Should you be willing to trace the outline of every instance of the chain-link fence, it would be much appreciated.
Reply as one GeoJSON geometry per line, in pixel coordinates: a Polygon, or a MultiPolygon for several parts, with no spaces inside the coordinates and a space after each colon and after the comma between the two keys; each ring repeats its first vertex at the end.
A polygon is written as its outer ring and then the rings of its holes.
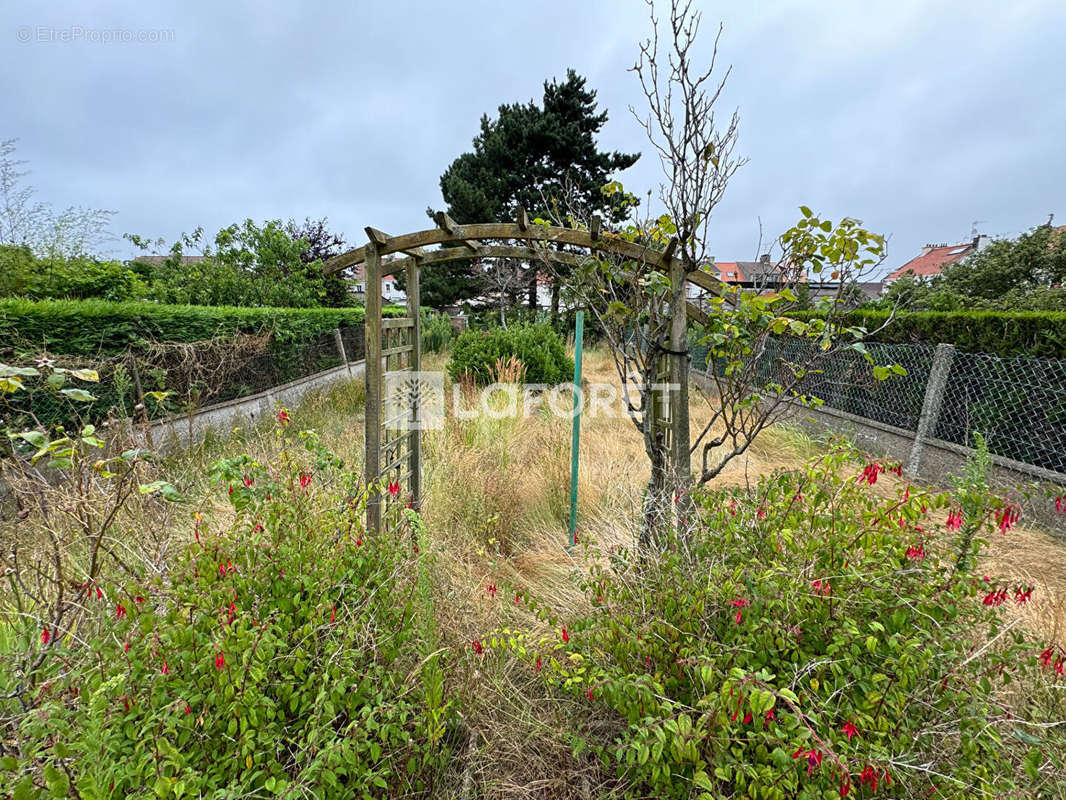
{"type": "MultiPolygon", "coordinates": [[[[956,445],[973,447],[975,432],[984,436],[992,454],[1059,473],[1066,473],[1066,361],[1023,357],[1010,358],[958,352],[951,348],[946,351],[946,374],[937,401],[928,405],[939,413],[927,422],[930,437],[956,445]]],[[[854,350],[840,349],[822,355],[814,342],[790,337],[772,337],[756,363],[759,384],[784,383],[792,380],[791,364],[810,368],[797,390],[822,400],[826,407],[916,433],[927,397],[937,347],[923,344],[865,344],[873,363],[854,350]],[[907,373],[879,380],[874,377],[874,366],[901,365],[907,373]]],[[[705,347],[694,342],[691,349],[694,369],[712,373],[705,347]]]]}
{"type": "Polygon", "coordinates": [[[25,391],[0,393],[0,429],[43,428],[47,430],[111,418],[131,418],[144,421],[193,412],[209,406],[248,396],[364,358],[364,339],[362,325],[326,332],[307,341],[281,341],[271,335],[241,335],[225,339],[188,343],[148,343],[122,354],[96,359],[49,354],[10,353],[2,359],[11,366],[36,367],[47,377],[53,366],[69,370],[88,369],[99,373],[99,382],[84,382],[69,374],[52,377],[53,385],[24,378],[25,391]],[[63,389],[85,389],[92,395],[92,400],[80,400],[63,389]]]}

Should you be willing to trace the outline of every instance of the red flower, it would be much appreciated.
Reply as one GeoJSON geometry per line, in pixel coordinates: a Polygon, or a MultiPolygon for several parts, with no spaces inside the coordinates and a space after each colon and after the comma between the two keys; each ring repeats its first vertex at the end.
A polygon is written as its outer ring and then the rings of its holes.
{"type": "Polygon", "coordinates": [[[146,600],[146,598],[142,596],[137,596],[134,598],[134,602],[138,605],[139,605],[143,604],[146,600]]]}
{"type": "Polygon", "coordinates": [[[242,477],[245,488],[250,488],[254,483],[254,479],[246,475],[242,477]]]}
{"type": "Polygon", "coordinates": [[[846,735],[849,741],[850,741],[852,737],[859,734],[857,727],[850,721],[846,721],[840,730],[846,735]]]}
{"type": "Polygon", "coordinates": [[[356,541],[356,546],[362,546],[363,542],[362,538],[363,537],[359,536],[356,541]]]}
{"type": "Polygon", "coordinates": [[[1025,604],[1031,599],[1032,589],[1031,587],[1027,587],[1023,588],[1019,586],[1015,590],[1014,598],[1017,603],[1021,604],[1025,604]]]}
{"type": "Polygon", "coordinates": [[[51,639],[51,634],[48,628],[44,628],[41,633],[40,638],[43,645],[48,645],[51,639]]]}
{"type": "Polygon", "coordinates": [[[757,518],[762,519],[766,518],[767,514],[764,508],[760,507],[757,512],[757,518]]]}
{"type": "MultiPolygon", "coordinates": [[[[1049,666],[1052,658],[1054,654],[1052,649],[1054,648],[1050,647],[1043,651],[1040,655],[1039,659],[1041,663],[1044,667],[1049,666]]],[[[42,634],[42,638],[44,641],[44,634],[42,634]]]]}
{"type": "Polygon", "coordinates": [[[399,496],[400,490],[400,485],[398,481],[394,481],[387,484],[387,489],[391,497],[394,499],[399,496]]]}
{"type": "Polygon", "coordinates": [[[839,790],[838,792],[841,798],[847,797],[850,793],[851,787],[850,777],[846,774],[841,777],[839,790]]]}
{"type": "Polygon", "coordinates": [[[184,711],[185,715],[188,715],[192,713],[192,710],[190,705],[186,702],[184,711]]]}
{"type": "Polygon", "coordinates": [[[310,473],[302,472],[300,476],[299,481],[301,488],[305,488],[310,485],[312,481],[312,477],[310,473]]]}
{"type": "Polygon", "coordinates": [[[536,661],[535,667],[535,671],[539,672],[541,670],[542,666],[542,660],[539,656],[536,661]]]}
{"type": "Polygon", "coordinates": [[[116,603],[116,619],[120,620],[127,615],[127,610],[125,606],[120,603],[116,603]]]}
{"type": "Polygon", "coordinates": [[[490,597],[494,599],[496,597],[498,590],[495,584],[489,583],[486,590],[490,597]]]}
{"type": "Polygon", "coordinates": [[[336,618],[336,608],[334,604],[331,609],[330,620],[331,623],[335,622],[336,618]]]}
{"type": "Polygon", "coordinates": [[[901,462],[888,469],[892,472],[901,477],[902,475],[902,464],[901,462]]]}
{"type": "Polygon", "coordinates": [[[994,589],[987,593],[982,601],[984,605],[991,606],[999,606],[1007,599],[1007,589],[994,589]]]}
{"type": "Polygon", "coordinates": [[[1005,533],[1012,528],[1019,518],[1020,512],[1017,506],[1008,506],[996,513],[996,520],[1001,533],[1005,533]]]}
{"type": "Polygon", "coordinates": [[[277,415],[277,419],[278,423],[282,426],[286,425],[291,421],[288,412],[284,409],[280,409],[277,415]]]}
{"type": "Polygon", "coordinates": [[[219,651],[214,660],[216,670],[222,670],[225,666],[226,663],[224,655],[222,651],[219,651]]]}
{"type": "Polygon", "coordinates": [[[812,588],[818,595],[827,596],[831,593],[831,586],[828,580],[824,581],[817,579],[812,582],[812,588]]]}
{"type": "Polygon", "coordinates": [[[743,724],[750,724],[754,718],[752,714],[749,710],[745,715],[742,721],[743,724]]]}
{"type": "Polygon", "coordinates": [[[472,640],[472,648],[475,654],[479,655],[483,655],[484,649],[482,643],[478,640],[472,640]]]}
{"type": "Polygon", "coordinates": [[[1058,496],[1055,500],[1056,513],[1066,513],[1066,496],[1058,496]]]}
{"type": "Polygon", "coordinates": [[[877,774],[871,765],[865,766],[860,775],[860,784],[869,786],[871,792],[876,792],[878,780],[877,774]]]}
{"type": "Polygon", "coordinates": [[[167,664],[167,661],[164,659],[161,671],[162,674],[165,675],[169,674],[170,671],[167,664]]]}
{"type": "Polygon", "coordinates": [[[962,526],[963,522],[961,511],[953,508],[949,513],[946,523],[946,526],[949,531],[957,531],[962,526]]]}
{"type": "Polygon", "coordinates": [[[588,688],[585,692],[586,698],[590,701],[594,701],[594,693],[592,688],[588,688]]]}
{"type": "Polygon", "coordinates": [[[568,632],[566,627],[561,627],[561,638],[564,643],[569,643],[570,639],[568,632]]]}
{"type": "Polygon", "coordinates": [[[911,546],[907,549],[906,554],[907,557],[912,560],[922,560],[927,556],[924,550],[924,546],[920,544],[916,546],[911,546]]]}
{"type": "Polygon", "coordinates": [[[866,483],[871,486],[876,483],[879,472],[883,470],[883,468],[875,462],[867,465],[858,479],[859,483],[866,483]]]}
{"type": "Polygon", "coordinates": [[[822,763],[823,757],[822,751],[816,751],[812,750],[806,751],[799,749],[793,754],[793,759],[801,758],[806,758],[808,762],[807,774],[808,778],[816,768],[822,763]]]}

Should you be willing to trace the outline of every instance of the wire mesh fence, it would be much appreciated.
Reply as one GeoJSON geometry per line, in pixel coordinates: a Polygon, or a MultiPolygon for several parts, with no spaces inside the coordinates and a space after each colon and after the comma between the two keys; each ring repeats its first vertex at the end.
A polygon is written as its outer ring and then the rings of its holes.
{"type": "Polygon", "coordinates": [[[52,385],[25,380],[26,391],[0,393],[0,428],[40,428],[49,430],[87,421],[96,423],[109,418],[130,418],[145,421],[194,412],[208,406],[248,396],[364,358],[363,326],[352,326],[300,341],[280,341],[271,335],[242,335],[225,339],[188,343],[147,343],[126,353],[93,359],[44,353],[6,353],[1,360],[12,366],[36,367],[46,374],[54,367],[95,370],[100,380],[88,384],[70,375],[52,385]],[[90,391],[92,400],[77,400],[62,389],[75,387],[90,391]]]}
{"type": "MultiPolygon", "coordinates": [[[[1066,360],[1019,357],[1010,358],[952,351],[950,368],[936,419],[930,421],[931,436],[942,441],[973,448],[976,433],[983,435],[992,454],[1056,472],[1066,474],[1066,360]]],[[[772,337],[755,364],[757,380],[762,385],[787,382],[792,376],[791,365],[807,365],[810,369],[796,390],[821,400],[826,407],[917,433],[937,347],[923,344],[866,344],[872,363],[854,350],[842,349],[822,356],[813,342],[791,337],[772,337]],[[902,365],[907,375],[894,375],[884,380],[875,379],[874,366],[902,365]]],[[[691,348],[694,369],[713,374],[716,364],[709,363],[706,348],[695,341],[691,348]]]]}

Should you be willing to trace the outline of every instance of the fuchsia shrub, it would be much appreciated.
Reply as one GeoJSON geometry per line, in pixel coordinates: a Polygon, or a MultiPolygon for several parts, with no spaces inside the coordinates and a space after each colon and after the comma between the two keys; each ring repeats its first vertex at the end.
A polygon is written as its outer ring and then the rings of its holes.
{"type": "MultiPolygon", "coordinates": [[[[565,640],[547,635],[536,641],[510,631],[493,642],[522,658],[548,682],[588,701],[591,713],[616,714],[624,728],[615,741],[595,740],[579,729],[573,733],[575,750],[588,748],[633,785],[633,796],[722,798],[947,797],[1066,797],[1066,730],[1045,724],[1066,719],[1066,697],[1050,683],[1061,678],[1062,650],[1036,641],[1003,616],[1010,604],[1028,602],[1032,590],[971,572],[987,536],[1007,535],[1018,518],[1016,506],[978,491],[934,494],[907,487],[886,498],[872,488],[879,474],[898,465],[871,462],[857,475],[849,453],[836,449],[803,469],[766,477],[752,493],[733,489],[695,494],[700,519],[691,532],[675,535],[661,553],[598,552],[583,585],[592,611],[567,623],[565,640]]],[[[544,620],[558,627],[557,617],[528,598],[544,620]]]]}

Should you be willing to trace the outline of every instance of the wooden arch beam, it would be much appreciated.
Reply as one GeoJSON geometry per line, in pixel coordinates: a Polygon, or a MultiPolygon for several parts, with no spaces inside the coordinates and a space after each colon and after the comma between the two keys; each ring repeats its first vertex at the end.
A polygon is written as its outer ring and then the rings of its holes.
{"type": "MultiPolygon", "coordinates": [[[[667,251],[665,260],[663,252],[598,231],[594,239],[593,232],[575,229],[514,223],[483,223],[461,226],[443,216],[446,225],[403,235],[387,237],[382,242],[374,241],[379,255],[410,251],[428,246],[454,242],[473,243],[488,240],[515,240],[562,244],[611,253],[627,258],[659,265],[668,270],[674,260],[670,254],[672,248],[667,251]]],[[[325,264],[323,269],[326,275],[365,262],[366,250],[365,246],[331,258],[325,264]]],[[[466,258],[473,257],[470,249],[461,249],[457,257],[466,258]]],[[[717,282],[717,278],[707,276],[713,281],[717,282]]]]}

